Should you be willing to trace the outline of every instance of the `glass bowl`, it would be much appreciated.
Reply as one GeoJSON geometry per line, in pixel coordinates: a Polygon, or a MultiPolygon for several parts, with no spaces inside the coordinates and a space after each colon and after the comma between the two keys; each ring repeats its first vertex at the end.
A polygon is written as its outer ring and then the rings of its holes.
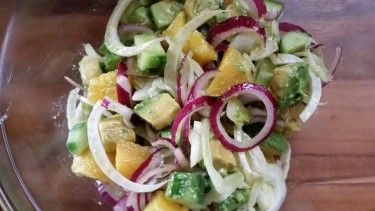
{"type": "MultiPolygon", "coordinates": [[[[112,1],[66,0],[53,1],[43,0],[14,1],[14,8],[8,3],[7,9],[11,14],[5,33],[0,60],[0,113],[1,117],[0,152],[0,197],[3,210],[110,210],[110,207],[101,202],[92,180],[78,177],[71,173],[70,168],[72,159],[65,147],[67,132],[65,109],[67,94],[71,87],[62,76],[68,76],[79,81],[77,73],[77,64],[82,56],[83,43],[90,43],[97,48],[101,44],[107,20],[116,2],[112,1]]],[[[366,99],[375,98],[374,94],[367,94],[363,97],[358,97],[361,88],[356,88],[361,82],[345,81],[341,79],[375,79],[365,64],[359,64],[358,60],[368,58],[350,54],[354,57],[343,57],[336,76],[337,80],[325,87],[323,102],[329,101],[328,105],[321,107],[311,120],[304,126],[302,131],[290,138],[293,151],[293,157],[288,182],[288,194],[283,210],[369,210],[375,208],[374,195],[375,189],[372,176],[375,175],[375,144],[369,141],[375,139],[375,134],[366,135],[375,118],[373,113],[369,114],[360,112],[355,115],[351,113],[361,107],[356,102],[366,99]],[[355,84],[350,90],[354,95],[347,95],[346,83],[355,84]],[[350,70],[356,65],[365,67],[355,74],[350,70]],[[347,123],[356,119],[360,121],[354,126],[347,123]],[[353,140],[363,141],[357,143],[353,140]]],[[[303,1],[287,0],[283,19],[302,25],[326,46],[327,62],[333,59],[335,46],[349,48],[354,32],[342,33],[336,23],[345,26],[345,20],[337,21],[332,13],[343,16],[346,8],[337,1],[303,1]]],[[[359,34],[355,45],[365,47],[365,43],[374,44],[369,35],[359,34]]],[[[354,7],[354,11],[371,10],[364,7],[354,7]]],[[[370,108],[375,109],[374,102],[370,101],[370,108]]],[[[364,88],[375,87],[365,83],[364,88]]],[[[365,60],[369,65],[374,64],[371,60],[365,60]]],[[[346,14],[359,14],[348,10],[346,14]]],[[[356,31],[361,30],[350,22],[356,31]]]]}

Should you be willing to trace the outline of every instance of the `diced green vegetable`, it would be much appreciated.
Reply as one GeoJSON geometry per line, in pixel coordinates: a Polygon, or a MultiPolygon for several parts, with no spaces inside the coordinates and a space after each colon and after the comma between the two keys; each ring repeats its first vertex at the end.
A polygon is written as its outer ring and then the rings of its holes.
{"type": "Polygon", "coordinates": [[[103,63],[101,63],[103,71],[104,72],[108,72],[116,70],[118,65],[123,59],[124,58],[120,56],[113,53],[109,51],[103,43],[100,48],[99,51],[99,53],[103,55],[104,57],[105,58],[103,63]]]}
{"type": "Polygon", "coordinates": [[[293,32],[289,32],[282,37],[280,44],[280,49],[281,53],[289,53],[291,54],[303,51],[310,45],[312,40],[311,37],[304,33],[295,31],[293,32]]]}
{"type": "Polygon", "coordinates": [[[73,126],[69,132],[68,139],[66,145],[69,152],[73,155],[79,155],[84,152],[87,148],[88,147],[87,128],[87,124],[86,120],[81,122],[77,123],[73,126]]]}
{"type": "Polygon", "coordinates": [[[166,93],[162,93],[146,100],[136,105],[134,108],[135,113],[145,120],[158,130],[160,130],[168,126],[172,123],[175,116],[180,109],[179,105],[170,95],[166,93]]]}
{"type": "Polygon", "coordinates": [[[121,23],[127,23],[131,22],[132,18],[134,21],[134,17],[133,17],[138,8],[143,7],[147,7],[151,5],[154,1],[155,0],[133,0],[135,1],[131,1],[131,2],[128,6],[124,12],[121,17],[121,23]]]}
{"type": "Polygon", "coordinates": [[[175,200],[190,207],[190,208],[199,207],[203,204],[205,195],[206,183],[205,178],[202,173],[196,172],[175,172],[171,174],[170,179],[167,186],[166,193],[165,193],[168,198],[175,200]]]}
{"type": "Polygon", "coordinates": [[[138,7],[134,12],[129,18],[129,22],[134,23],[136,23],[144,25],[151,26],[152,23],[151,22],[149,15],[149,9],[145,7],[138,7]]]}
{"type": "Polygon", "coordinates": [[[156,25],[157,29],[163,29],[168,26],[182,9],[183,7],[184,6],[179,3],[174,1],[161,1],[152,5],[150,8],[151,15],[154,23],[156,25]]]}
{"type": "MultiPolygon", "coordinates": [[[[139,70],[140,71],[146,73],[154,73],[164,66],[166,61],[166,54],[160,43],[155,43],[150,47],[139,55],[138,54],[137,61],[137,66],[139,70]]],[[[139,45],[150,41],[156,38],[156,35],[150,33],[147,33],[143,34],[134,36],[134,41],[136,45],[139,45]]]]}
{"type": "Polygon", "coordinates": [[[220,202],[217,206],[217,210],[220,211],[234,211],[236,210],[247,203],[249,199],[249,195],[250,193],[249,189],[238,189],[233,193],[226,199],[222,202],[220,202]]]}
{"type": "Polygon", "coordinates": [[[309,81],[308,64],[304,62],[299,63],[291,64],[275,68],[274,70],[274,74],[271,80],[270,85],[272,92],[276,96],[279,107],[281,109],[291,106],[303,100],[303,97],[307,95],[309,85],[309,81]]]}
{"type": "Polygon", "coordinates": [[[286,138],[281,134],[277,132],[273,132],[260,146],[266,148],[275,152],[274,154],[282,155],[283,154],[288,150],[288,142],[286,138]]]}
{"type": "Polygon", "coordinates": [[[273,71],[275,67],[272,62],[271,59],[267,58],[260,61],[256,64],[257,72],[255,83],[267,86],[271,80],[273,75],[273,71]]]}
{"type": "Polygon", "coordinates": [[[170,127],[160,132],[160,136],[164,138],[171,138],[171,128],[170,127]]]}

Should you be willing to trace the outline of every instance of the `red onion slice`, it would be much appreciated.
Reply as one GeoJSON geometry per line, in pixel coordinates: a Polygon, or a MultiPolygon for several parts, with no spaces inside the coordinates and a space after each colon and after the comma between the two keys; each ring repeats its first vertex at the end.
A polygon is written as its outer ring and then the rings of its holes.
{"type": "Polygon", "coordinates": [[[215,135],[221,142],[225,147],[233,151],[239,152],[244,151],[251,149],[259,144],[268,137],[271,133],[276,124],[276,116],[277,112],[276,107],[276,102],[272,94],[267,88],[263,86],[250,83],[244,83],[232,87],[227,91],[216,101],[212,107],[210,115],[210,120],[213,131],[215,135]],[[267,113],[267,118],[265,123],[261,131],[254,137],[249,140],[245,140],[241,142],[235,140],[228,135],[220,121],[221,114],[225,106],[230,99],[235,96],[239,96],[240,95],[245,95],[248,99],[255,97],[261,101],[262,101],[265,106],[267,113]]]}
{"type": "Polygon", "coordinates": [[[120,199],[124,196],[125,192],[122,190],[119,191],[117,187],[115,189],[113,185],[105,184],[99,181],[97,181],[97,189],[99,194],[109,205],[113,206],[117,204],[120,199]]]}
{"type": "Polygon", "coordinates": [[[203,96],[195,99],[187,103],[177,114],[173,123],[171,131],[172,133],[172,138],[173,142],[177,144],[180,140],[181,138],[181,134],[183,127],[183,126],[188,119],[195,113],[213,104],[214,98],[212,98],[207,96],[203,96]]]}
{"type": "Polygon", "coordinates": [[[285,33],[289,32],[296,31],[302,32],[308,34],[311,38],[311,34],[310,34],[305,30],[301,27],[297,25],[287,22],[281,22],[283,23],[279,23],[279,31],[282,32],[287,32],[285,33]]]}
{"type": "Polygon", "coordinates": [[[255,30],[263,39],[264,42],[266,42],[266,33],[264,28],[254,19],[250,17],[246,16],[237,16],[229,19],[223,22],[217,24],[213,26],[209,32],[208,36],[208,40],[212,45],[215,49],[221,43],[230,37],[234,35],[239,33],[244,32],[251,30],[255,30]]]}
{"type": "Polygon", "coordinates": [[[138,168],[133,174],[130,180],[135,182],[136,181],[146,172],[156,166],[160,165],[162,162],[162,158],[160,155],[160,150],[157,150],[148,157],[138,168]]]}
{"type": "Polygon", "coordinates": [[[246,0],[247,5],[249,6],[250,14],[253,18],[259,18],[266,14],[267,13],[267,9],[264,0],[246,0]]]}
{"type": "Polygon", "coordinates": [[[216,70],[212,70],[206,72],[196,79],[196,80],[189,94],[189,101],[197,98],[205,94],[202,93],[209,84],[210,80],[215,77],[215,76],[217,72],[216,70]]]}
{"type": "Polygon", "coordinates": [[[168,148],[174,155],[179,165],[183,168],[188,168],[190,164],[180,148],[170,139],[166,138],[160,138],[160,139],[156,141],[151,143],[152,146],[157,147],[159,146],[168,148]]]}
{"type": "Polygon", "coordinates": [[[130,107],[132,103],[131,101],[132,93],[131,86],[129,82],[127,76],[126,78],[127,72],[127,67],[126,63],[122,62],[120,62],[118,66],[117,74],[117,78],[116,89],[118,97],[118,101],[122,104],[127,106],[130,107]]]}

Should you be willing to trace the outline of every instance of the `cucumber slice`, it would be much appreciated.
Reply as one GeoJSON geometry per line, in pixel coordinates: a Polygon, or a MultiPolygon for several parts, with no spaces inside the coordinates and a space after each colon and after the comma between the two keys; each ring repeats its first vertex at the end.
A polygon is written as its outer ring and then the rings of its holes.
{"type": "Polygon", "coordinates": [[[87,121],[83,121],[73,125],[73,126],[69,132],[68,139],[66,145],[69,152],[73,155],[79,155],[85,151],[88,147],[87,128],[87,121]]]}
{"type": "Polygon", "coordinates": [[[183,5],[174,1],[161,1],[152,5],[150,8],[151,15],[154,23],[156,25],[157,29],[163,29],[169,25],[171,24],[171,23],[177,15],[182,9],[183,5]]]}
{"type": "MultiPolygon", "coordinates": [[[[166,54],[160,43],[155,43],[149,48],[139,55],[138,54],[137,61],[138,70],[144,73],[153,73],[164,66],[166,61],[166,54]]],[[[147,33],[143,34],[134,36],[134,41],[136,45],[139,45],[147,42],[152,40],[156,38],[156,35],[150,33],[147,33]]]]}
{"type": "Polygon", "coordinates": [[[302,32],[292,31],[294,32],[289,32],[284,35],[281,40],[280,45],[280,49],[281,53],[289,53],[291,54],[303,51],[310,45],[312,41],[311,37],[306,34],[302,32]]]}

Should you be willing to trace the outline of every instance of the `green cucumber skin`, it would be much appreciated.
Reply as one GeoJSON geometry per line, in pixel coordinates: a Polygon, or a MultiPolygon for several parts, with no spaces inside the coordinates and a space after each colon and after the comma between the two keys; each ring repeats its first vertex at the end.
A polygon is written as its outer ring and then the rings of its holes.
{"type": "Polygon", "coordinates": [[[87,123],[86,121],[82,121],[82,122],[77,123],[71,128],[66,145],[67,148],[69,152],[73,155],[79,155],[83,153],[88,147],[87,127],[87,123]]]}

